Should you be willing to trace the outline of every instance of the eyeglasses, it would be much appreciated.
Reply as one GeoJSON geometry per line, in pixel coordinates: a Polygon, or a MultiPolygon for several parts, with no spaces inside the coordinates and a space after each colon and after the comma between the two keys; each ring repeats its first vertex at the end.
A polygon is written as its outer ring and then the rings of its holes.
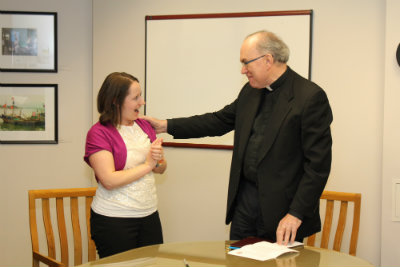
{"type": "Polygon", "coordinates": [[[248,65],[248,64],[257,60],[265,56],[265,55],[266,54],[262,55],[253,59],[246,61],[242,62],[242,66],[244,67],[248,65]]]}

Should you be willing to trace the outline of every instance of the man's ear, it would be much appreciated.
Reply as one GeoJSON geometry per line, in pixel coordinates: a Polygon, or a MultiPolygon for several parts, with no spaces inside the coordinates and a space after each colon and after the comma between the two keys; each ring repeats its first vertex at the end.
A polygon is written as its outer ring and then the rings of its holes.
{"type": "Polygon", "coordinates": [[[274,57],[270,54],[266,54],[265,57],[266,62],[270,67],[274,62],[274,57]]]}

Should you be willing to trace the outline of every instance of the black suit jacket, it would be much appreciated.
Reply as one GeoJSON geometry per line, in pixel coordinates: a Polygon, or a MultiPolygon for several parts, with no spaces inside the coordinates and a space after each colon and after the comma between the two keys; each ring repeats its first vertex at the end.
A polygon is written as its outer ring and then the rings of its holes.
{"type": "MultiPolygon", "coordinates": [[[[300,76],[288,67],[288,77],[280,88],[281,92],[275,105],[267,131],[260,147],[257,172],[259,199],[265,226],[268,232],[274,237],[279,221],[288,213],[302,219],[302,223],[297,233],[297,237],[305,237],[321,230],[321,223],[319,213],[319,198],[326,184],[330,172],[331,162],[331,151],[332,141],[330,127],[332,120],[332,113],[326,94],[319,86],[300,76]]],[[[231,222],[234,208],[234,204],[241,178],[245,151],[261,99],[261,90],[253,88],[247,83],[242,89],[235,101],[216,112],[184,118],[168,119],[168,132],[176,138],[194,138],[208,136],[220,136],[234,129],[234,144],[230,175],[227,205],[226,224],[231,222]]]]}

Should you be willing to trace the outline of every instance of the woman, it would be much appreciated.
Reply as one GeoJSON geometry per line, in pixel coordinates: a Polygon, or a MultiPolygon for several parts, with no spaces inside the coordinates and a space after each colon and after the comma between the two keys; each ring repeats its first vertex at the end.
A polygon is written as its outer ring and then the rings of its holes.
{"type": "Polygon", "coordinates": [[[163,173],[166,168],[166,162],[163,157],[162,139],[156,139],[155,131],[148,122],[138,118],[140,107],[145,104],[138,79],[127,73],[114,72],[108,75],[102,85],[97,98],[97,107],[100,114],[99,122],[92,126],[87,135],[84,160],[93,168],[98,186],[91,208],[91,234],[96,246],[100,258],[138,247],[163,243],[162,229],[157,207],[157,200],[154,173],[163,173]]]}

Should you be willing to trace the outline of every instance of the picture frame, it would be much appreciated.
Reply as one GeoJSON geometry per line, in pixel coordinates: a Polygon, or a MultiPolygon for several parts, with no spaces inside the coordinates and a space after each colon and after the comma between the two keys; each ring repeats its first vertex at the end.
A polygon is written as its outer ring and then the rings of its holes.
{"type": "Polygon", "coordinates": [[[0,144],[58,144],[58,84],[0,84],[0,144]]]}
{"type": "Polygon", "coordinates": [[[35,12],[13,11],[0,11],[0,25],[2,44],[0,58],[0,72],[57,72],[58,65],[57,58],[57,13],[53,12],[35,12]]]}

